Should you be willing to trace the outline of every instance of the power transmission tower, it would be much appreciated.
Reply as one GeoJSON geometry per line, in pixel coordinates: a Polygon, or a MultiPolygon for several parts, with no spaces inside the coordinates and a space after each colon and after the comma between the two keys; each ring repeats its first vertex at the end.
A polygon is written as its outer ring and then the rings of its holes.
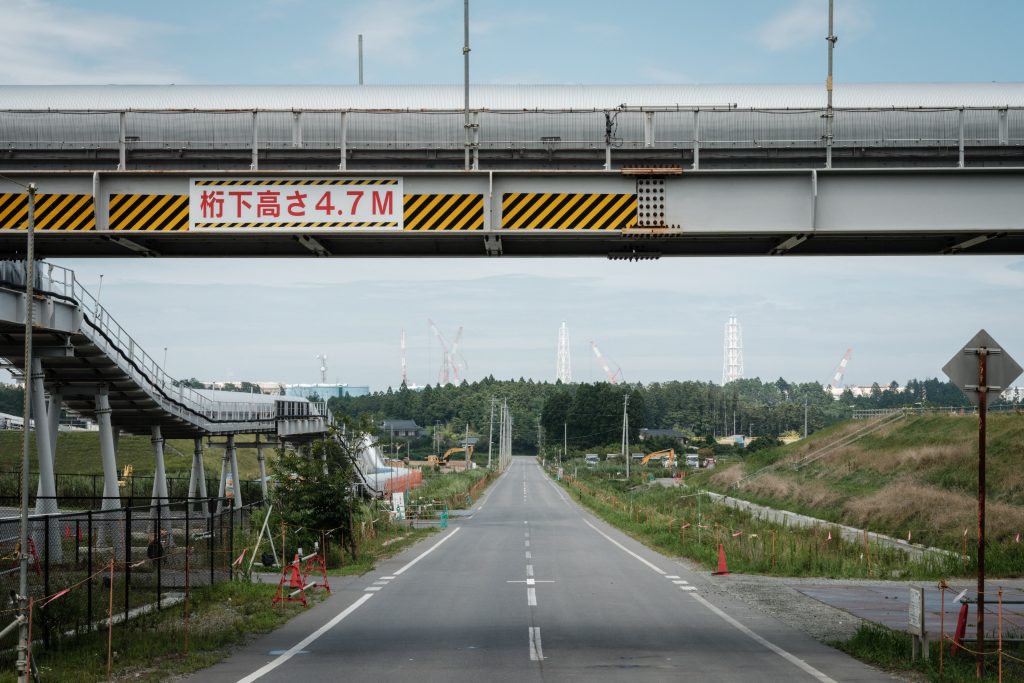
{"type": "Polygon", "coordinates": [[[566,323],[563,321],[559,330],[556,372],[556,379],[564,384],[571,383],[572,379],[571,374],[571,363],[569,333],[566,323]]]}
{"type": "Polygon", "coordinates": [[[725,327],[722,384],[723,386],[744,376],[742,333],[738,317],[734,314],[729,316],[725,327]]]}

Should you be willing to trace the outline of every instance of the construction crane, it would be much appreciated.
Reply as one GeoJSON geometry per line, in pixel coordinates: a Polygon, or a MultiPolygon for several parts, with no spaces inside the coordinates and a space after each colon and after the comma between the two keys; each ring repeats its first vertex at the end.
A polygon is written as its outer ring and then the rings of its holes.
{"type": "Polygon", "coordinates": [[[830,383],[830,387],[834,393],[839,390],[841,381],[847,366],[852,356],[852,349],[848,348],[845,354],[839,364],[834,374],[830,383]]]}
{"type": "Polygon", "coordinates": [[[434,322],[428,318],[429,325],[441,345],[443,355],[442,362],[437,381],[443,386],[454,382],[459,383],[467,366],[458,351],[462,336],[463,328],[460,326],[456,334],[455,340],[451,347],[434,322]]]}
{"type": "Polygon", "coordinates": [[[453,380],[457,384],[460,382],[466,369],[466,364],[459,351],[464,327],[460,326],[457,332],[449,355],[448,356],[448,361],[453,380]]]}
{"type": "Polygon", "coordinates": [[[407,371],[406,348],[406,341],[404,327],[401,330],[400,348],[401,356],[401,386],[407,386],[407,371]]]}
{"type": "Polygon", "coordinates": [[[609,362],[601,353],[595,342],[591,341],[590,343],[593,351],[599,363],[606,374],[606,375],[610,384],[617,384],[622,381],[622,372],[620,367],[616,363],[616,370],[613,372],[610,367],[609,362]]]}

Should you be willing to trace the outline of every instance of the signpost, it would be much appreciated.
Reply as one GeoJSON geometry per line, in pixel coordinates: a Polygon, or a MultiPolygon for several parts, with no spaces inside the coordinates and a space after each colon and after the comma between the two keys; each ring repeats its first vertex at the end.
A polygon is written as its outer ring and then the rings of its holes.
{"type": "Polygon", "coordinates": [[[913,636],[912,659],[916,660],[921,655],[927,660],[928,656],[928,644],[927,633],[925,629],[924,588],[911,586],[909,596],[909,632],[913,636]]]}
{"type": "Polygon", "coordinates": [[[1021,366],[1012,359],[985,330],[981,330],[943,367],[943,371],[979,409],[978,511],[978,530],[977,557],[978,563],[977,594],[977,675],[980,680],[984,675],[984,607],[985,557],[984,553],[985,533],[985,500],[986,494],[985,471],[986,441],[986,417],[989,392],[1002,392],[1023,372],[1021,366]]]}

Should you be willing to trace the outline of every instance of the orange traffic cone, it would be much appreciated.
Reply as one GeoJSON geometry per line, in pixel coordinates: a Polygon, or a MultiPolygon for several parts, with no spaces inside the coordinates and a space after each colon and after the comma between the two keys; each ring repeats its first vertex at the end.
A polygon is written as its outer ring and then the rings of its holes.
{"type": "Polygon", "coordinates": [[[712,573],[712,575],[728,575],[730,573],[727,567],[725,554],[723,544],[719,543],[718,560],[718,570],[712,573]]]}

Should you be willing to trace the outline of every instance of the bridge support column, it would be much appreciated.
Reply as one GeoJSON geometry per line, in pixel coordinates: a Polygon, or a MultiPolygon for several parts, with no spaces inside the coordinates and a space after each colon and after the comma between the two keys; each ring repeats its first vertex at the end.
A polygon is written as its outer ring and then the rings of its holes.
{"type": "MultiPolygon", "coordinates": [[[[116,459],[116,448],[117,438],[111,422],[111,411],[107,387],[101,387],[95,399],[96,415],[99,431],[100,451],[104,478],[102,508],[103,512],[120,510],[121,506],[116,459]]],[[[119,525],[114,521],[121,518],[119,513],[101,514],[101,519],[108,520],[99,524],[99,537],[96,542],[100,546],[106,545],[102,536],[109,536],[115,559],[124,559],[125,533],[120,533],[119,525]]]]}
{"type": "MultiPolygon", "coordinates": [[[[30,377],[32,384],[32,413],[34,420],[37,454],[37,459],[39,470],[38,493],[35,509],[36,514],[59,514],[55,485],[49,423],[47,416],[43,381],[44,375],[40,359],[33,359],[30,377]]],[[[44,546],[46,533],[36,525],[34,542],[37,549],[45,547],[51,561],[62,561],[61,537],[56,521],[47,520],[49,546],[44,546]]]]}
{"type": "Polygon", "coordinates": [[[235,446],[235,435],[227,435],[226,454],[229,454],[233,487],[233,505],[234,509],[240,509],[243,505],[241,487],[237,459],[237,450],[235,446]]]}
{"type": "MultiPolygon", "coordinates": [[[[151,430],[151,439],[155,460],[153,488],[151,502],[151,513],[154,517],[154,530],[155,538],[163,542],[164,531],[170,528],[168,496],[164,459],[164,441],[159,425],[152,425],[151,430]]],[[[172,539],[169,535],[167,539],[169,545],[172,539]]]]}
{"type": "Polygon", "coordinates": [[[255,437],[256,441],[257,456],[261,488],[264,504],[267,505],[268,499],[268,490],[265,464],[264,445],[260,440],[260,435],[257,433],[255,437]]]}
{"type": "MultiPolygon", "coordinates": [[[[50,452],[49,454],[51,465],[55,479],[56,449],[60,415],[62,403],[62,397],[59,388],[51,386],[50,397],[46,410],[47,426],[49,433],[50,452]]],[[[43,497],[42,486],[42,479],[40,478],[37,488],[37,498],[43,497]]]]}
{"type": "MultiPolygon", "coordinates": [[[[205,500],[208,494],[207,493],[205,469],[203,458],[202,438],[197,436],[194,440],[194,452],[188,494],[188,499],[196,498],[198,492],[198,498],[205,500]]],[[[201,505],[204,516],[208,515],[209,510],[204,501],[201,505]]],[[[193,508],[191,501],[188,506],[190,513],[193,508]]]]}
{"type": "Polygon", "coordinates": [[[228,476],[229,464],[229,450],[225,447],[222,458],[218,492],[218,500],[216,508],[216,512],[219,514],[223,508],[223,500],[226,495],[226,481],[228,476]]]}

